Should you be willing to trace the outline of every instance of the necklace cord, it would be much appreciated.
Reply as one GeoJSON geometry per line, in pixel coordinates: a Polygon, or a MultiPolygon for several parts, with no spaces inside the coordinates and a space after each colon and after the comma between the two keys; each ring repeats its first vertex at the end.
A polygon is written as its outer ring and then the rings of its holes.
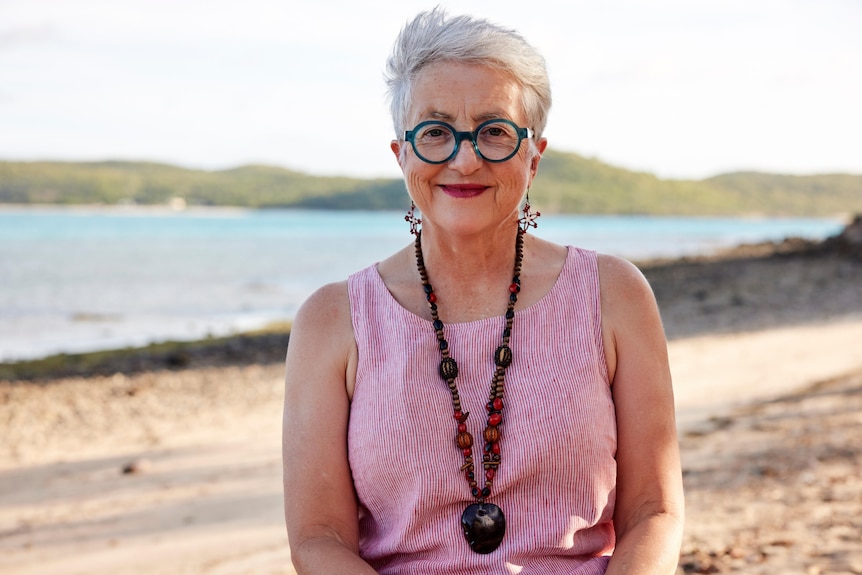
{"type": "Polygon", "coordinates": [[[520,276],[523,257],[523,229],[519,228],[516,240],[516,253],[512,281],[509,287],[507,310],[504,315],[505,321],[500,344],[496,349],[493,357],[495,369],[491,382],[488,402],[485,407],[488,413],[486,426],[483,433],[482,466],[484,473],[484,484],[481,490],[475,472],[473,453],[474,438],[465,425],[470,413],[463,410],[457,387],[458,366],[456,360],[450,356],[448,342],[445,337],[444,326],[438,315],[437,297],[429,281],[421,247],[421,231],[417,232],[414,244],[417,266],[429,307],[441,357],[438,373],[447,384],[452,398],[453,416],[457,423],[455,442],[464,459],[461,469],[470,488],[471,495],[481,504],[490,496],[495,475],[501,460],[500,439],[504,405],[503,401],[506,370],[512,362],[513,354],[509,346],[514,316],[514,307],[521,289],[520,276]]]}

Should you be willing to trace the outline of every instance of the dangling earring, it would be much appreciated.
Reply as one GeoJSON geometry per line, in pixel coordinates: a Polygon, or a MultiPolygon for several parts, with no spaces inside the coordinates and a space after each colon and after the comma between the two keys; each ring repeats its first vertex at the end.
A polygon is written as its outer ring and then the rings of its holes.
{"type": "Polygon", "coordinates": [[[523,232],[527,232],[530,227],[537,228],[536,219],[542,215],[539,211],[532,212],[529,200],[529,188],[528,188],[523,209],[523,215],[519,220],[519,227],[523,232]]]}
{"type": "Polygon", "coordinates": [[[419,227],[422,221],[420,218],[416,217],[415,213],[416,209],[415,203],[411,199],[411,205],[407,213],[404,218],[410,225],[410,233],[417,237],[420,231],[419,227]]]}

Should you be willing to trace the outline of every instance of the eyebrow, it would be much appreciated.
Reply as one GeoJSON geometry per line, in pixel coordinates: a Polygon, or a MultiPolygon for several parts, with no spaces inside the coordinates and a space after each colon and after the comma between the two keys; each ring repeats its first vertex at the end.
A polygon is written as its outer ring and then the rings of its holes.
{"type": "MultiPolygon", "coordinates": [[[[511,119],[501,112],[495,111],[493,112],[488,112],[472,117],[472,120],[478,123],[481,123],[488,120],[499,119],[511,119]]],[[[435,110],[428,113],[426,117],[428,119],[432,119],[448,121],[452,121],[453,118],[450,114],[435,110]]]]}
{"type": "Polygon", "coordinates": [[[431,119],[448,120],[452,120],[452,116],[446,113],[438,111],[432,111],[427,114],[427,118],[431,119]]]}

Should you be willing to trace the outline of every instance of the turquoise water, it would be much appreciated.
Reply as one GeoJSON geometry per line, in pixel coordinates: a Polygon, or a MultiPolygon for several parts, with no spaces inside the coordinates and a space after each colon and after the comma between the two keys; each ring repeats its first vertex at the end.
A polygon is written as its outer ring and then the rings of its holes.
{"type": "MultiPolygon", "coordinates": [[[[6,208],[0,211],[0,361],[38,357],[57,352],[72,352],[143,344],[166,339],[184,339],[225,334],[292,317],[303,300],[320,284],[343,279],[350,273],[377,261],[412,241],[402,214],[387,212],[254,211],[230,210],[181,211],[6,208]]],[[[819,239],[841,231],[841,221],[816,219],[672,218],[606,216],[542,216],[535,234],[558,243],[577,245],[634,259],[704,253],[741,243],[781,239],[792,236],[819,239]]]]}

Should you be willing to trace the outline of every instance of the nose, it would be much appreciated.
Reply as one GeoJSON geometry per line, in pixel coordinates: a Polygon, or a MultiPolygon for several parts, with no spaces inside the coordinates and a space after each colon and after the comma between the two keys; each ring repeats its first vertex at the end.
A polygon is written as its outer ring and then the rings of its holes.
{"type": "Polygon", "coordinates": [[[461,140],[459,148],[455,156],[448,163],[450,168],[458,171],[464,174],[468,174],[477,171],[482,165],[483,160],[475,148],[475,145],[469,137],[466,137],[461,140]]]}

